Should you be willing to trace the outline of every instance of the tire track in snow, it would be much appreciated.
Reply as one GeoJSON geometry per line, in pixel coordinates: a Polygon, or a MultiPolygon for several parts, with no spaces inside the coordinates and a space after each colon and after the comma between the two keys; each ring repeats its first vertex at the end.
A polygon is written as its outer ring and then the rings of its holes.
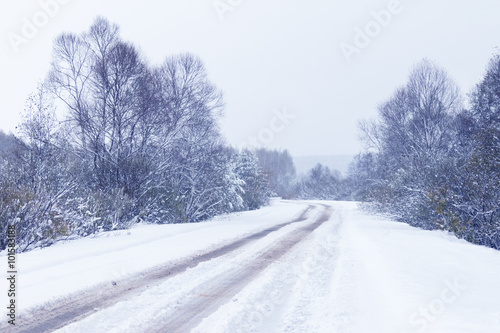
{"type": "Polygon", "coordinates": [[[101,285],[91,289],[68,297],[50,304],[42,306],[19,318],[19,323],[14,327],[0,327],[0,332],[15,332],[38,333],[52,332],[63,327],[88,317],[98,311],[112,306],[124,299],[142,293],[152,285],[158,284],[169,278],[179,274],[202,263],[229,253],[258,240],[263,238],[269,234],[293,223],[300,222],[307,220],[308,213],[316,207],[312,205],[308,205],[297,218],[265,229],[198,256],[191,258],[185,259],[178,263],[165,265],[117,282],[115,286],[101,285]]]}
{"type": "Polygon", "coordinates": [[[335,319],[332,315],[340,306],[336,302],[336,295],[338,291],[334,289],[332,283],[338,276],[338,267],[341,254],[341,239],[343,234],[342,229],[344,225],[344,215],[342,211],[337,210],[334,219],[335,223],[325,227],[330,229],[322,229],[322,234],[318,236],[315,243],[308,248],[303,250],[307,257],[302,263],[299,277],[291,292],[291,296],[287,301],[287,305],[283,312],[281,332],[291,333],[296,332],[334,332],[336,326],[335,319]]]}
{"type": "Polygon", "coordinates": [[[153,327],[147,329],[148,332],[167,332],[171,333],[180,332],[186,332],[195,327],[206,317],[217,310],[222,305],[228,302],[263,270],[279,259],[288,252],[296,245],[325,222],[329,220],[332,213],[332,207],[323,204],[324,208],[322,213],[314,222],[310,223],[303,227],[293,230],[274,244],[263,251],[249,264],[227,276],[223,280],[219,280],[207,285],[201,285],[194,289],[192,294],[197,296],[184,304],[179,305],[174,314],[172,314],[161,323],[154,323],[153,327]]]}

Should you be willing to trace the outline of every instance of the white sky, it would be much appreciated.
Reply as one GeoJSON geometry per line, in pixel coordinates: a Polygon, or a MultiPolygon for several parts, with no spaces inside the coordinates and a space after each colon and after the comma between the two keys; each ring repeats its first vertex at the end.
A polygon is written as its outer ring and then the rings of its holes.
{"type": "Polygon", "coordinates": [[[466,94],[478,82],[489,60],[500,44],[500,0],[467,1],[423,0],[399,0],[399,12],[392,16],[390,23],[375,34],[370,43],[348,62],[341,51],[340,43],[353,44],[356,28],[364,29],[373,19],[371,12],[386,9],[393,0],[316,0],[310,1],[288,0],[221,0],[222,4],[232,4],[233,10],[224,13],[222,21],[214,7],[215,0],[170,0],[166,1],[92,0],[27,0],[23,1],[4,1],[0,17],[1,36],[0,73],[1,91],[0,128],[7,132],[14,130],[28,94],[36,89],[37,81],[42,80],[49,68],[53,38],[64,31],[79,33],[88,29],[98,14],[121,26],[122,37],[138,46],[153,65],[160,63],[166,56],[181,52],[191,52],[200,56],[206,64],[211,79],[224,93],[227,105],[221,126],[230,144],[239,145],[251,136],[261,135],[264,145],[271,148],[287,148],[295,155],[356,154],[359,150],[357,120],[376,117],[378,105],[391,96],[395,89],[406,81],[410,68],[424,57],[435,61],[446,69],[466,94]],[[43,18],[41,2],[61,2],[57,13],[16,51],[9,40],[9,32],[21,36],[25,20],[33,22],[33,17],[43,18]],[[285,108],[296,117],[284,126],[274,120],[274,110],[285,108]]]}

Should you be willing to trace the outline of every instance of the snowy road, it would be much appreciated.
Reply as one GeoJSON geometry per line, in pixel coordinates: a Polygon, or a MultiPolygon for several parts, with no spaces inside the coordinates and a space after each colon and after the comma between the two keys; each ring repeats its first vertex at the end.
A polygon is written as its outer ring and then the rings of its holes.
{"type": "Polygon", "coordinates": [[[142,322],[139,317],[134,319],[137,331],[160,332],[185,332],[194,327],[234,296],[268,266],[278,260],[329,218],[331,214],[331,207],[327,205],[318,205],[306,204],[296,217],[287,222],[277,224],[200,255],[188,258],[174,264],[169,264],[131,276],[125,279],[114,281],[109,285],[105,285],[82,292],[65,299],[55,301],[27,314],[15,330],[21,332],[50,332],[58,329],[62,332],[106,332],[114,329],[118,332],[132,331],[129,322],[123,329],[115,327],[123,320],[124,304],[132,316],[135,311],[141,312],[147,307],[150,312],[152,300],[156,298],[156,310],[162,313],[167,307],[172,307],[172,311],[160,315],[156,314],[153,322],[149,316],[142,322]],[[182,290],[175,298],[173,292],[168,302],[164,302],[165,288],[172,289],[182,290]],[[279,237],[272,237],[272,241],[264,239],[271,233],[280,233],[279,237]],[[195,281],[187,288],[185,281],[195,281]],[[95,322],[94,317],[106,317],[95,322]],[[116,307],[121,316],[116,318],[116,307]],[[85,322],[98,324],[90,327],[85,322]],[[196,281],[202,276],[202,280],[196,281]],[[175,277],[176,281],[170,281],[175,277]]]}
{"type": "Polygon", "coordinates": [[[188,292],[193,296],[185,301],[184,296],[177,301],[177,306],[172,312],[156,321],[148,331],[153,332],[187,332],[194,328],[205,318],[217,310],[220,306],[230,303],[233,297],[270,265],[277,261],[324,222],[329,219],[331,214],[330,207],[326,206],[318,217],[306,220],[300,227],[292,230],[257,252],[246,254],[242,253],[237,257],[246,259],[239,262],[234,261],[234,255],[223,256],[230,261],[229,265],[225,262],[216,263],[211,271],[216,274],[206,275],[210,278],[188,292]],[[222,270],[218,268],[227,264],[228,268],[222,270]]]}
{"type": "Polygon", "coordinates": [[[423,332],[500,332],[500,293],[497,283],[500,272],[500,252],[466,243],[442,232],[421,231],[399,223],[368,215],[358,210],[355,203],[279,201],[259,211],[234,214],[208,222],[188,225],[139,226],[129,231],[59,244],[49,248],[18,255],[22,265],[19,302],[22,306],[15,328],[0,324],[0,332],[191,332],[196,333],[231,332],[389,332],[400,333],[423,332]]]}

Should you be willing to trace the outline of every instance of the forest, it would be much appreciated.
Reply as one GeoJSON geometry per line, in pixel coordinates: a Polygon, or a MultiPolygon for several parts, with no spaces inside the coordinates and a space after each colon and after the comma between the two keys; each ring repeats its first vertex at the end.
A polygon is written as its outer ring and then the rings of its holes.
{"type": "Polygon", "coordinates": [[[361,137],[366,147],[366,151],[358,155],[350,170],[350,177],[353,199],[370,203],[372,208],[392,215],[397,219],[423,229],[438,229],[452,232],[458,237],[474,243],[500,250],[500,57],[494,54],[483,77],[472,92],[464,99],[458,87],[444,70],[429,60],[424,60],[413,68],[406,83],[394,92],[393,96],[379,106],[377,119],[360,123],[361,137]]]}
{"type": "MultiPolygon", "coordinates": [[[[59,240],[92,235],[105,231],[125,229],[136,223],[175,223],[196,222],[229,212],[257,209],[268,202],[270,195],[285,195],[296,173],[289,152],[238,150],[229,146],[222,137],[218,124],[224,105],[222,94],[209,80],[205,67],[199,57],[189,54],[168,56],[160,66],[149,66],[135,46],[121,39],[118,26],[103,18],[97,18],[89,30],[79,35],[62,33],[54,42],[51,69],[46,78],[29,98],[16,134],[0,133],[0,228],[4,236],[9,225],[15,225],[19,252],[50,245],[59,240]],[[273,165],[281,168],[279,174],[273,169],[273,165]],[[259,157],[264,165],[259,167],[259,157]]],[[[0,238],[0,250],[6,249],[7,236],[0,238]]]]}
{"type": "Polygon", "coordinates": [[[500,250],[500,56],[494,56],[482,80],[466,101],[448,74],[429,60],[424,60],[411,71],[408,81],[378,108],[378,119],[360,122],[360,135],[366,149],[355,157],[347,176],[320,164],[304,175],[297,175],[290,152],[263,148],[238,150],[226,143],[218,124],[224,109],[223,94],[210,80],[202,60],[193,54],[168,55],[161,65],[151,66],[134,45],[122,40],[118,26],[98,17],[88,31],[78,35],[66,33],[54,40],[51,69],[46,78],[29,98],[16,134],[0,133],[0,232],[0,250],[7,248],[7,227],[15,225],[19,252],[52,245],[57,241],[93,235],[105,231],[126,229],[139,222],[160,224],[198,222],[225,213],[261,208],[274,196],[290,199],[352,200],[364,202],[364,206],[420,228],[445,230],[471,242],[500,250]]]}

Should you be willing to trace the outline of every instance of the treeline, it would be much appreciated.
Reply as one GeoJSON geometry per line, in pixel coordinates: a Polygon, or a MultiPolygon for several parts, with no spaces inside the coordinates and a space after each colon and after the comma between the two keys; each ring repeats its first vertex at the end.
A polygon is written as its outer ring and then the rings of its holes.
{"type": "Polygon", "coordinates": [[[139,222],[163,224],[197,222],[225,213],[257,209],[267,204],[272,196],[287,198],[327,198],[323,191],[332,188],[331,183],[318,191],[314,189],[319,183],[331,181],[333,173],[321,166],[304,179],[298,180],[292,158],[288,151],[261,149],[240,151],[226,144],[218,126],[224,105],[222,94],[210,81],[202,61],[196,56],[185,54],[168,57],[160,66],[152,66],[147,63],[135,46],[122,40],[117,26],[99,17],[86,33],[78,34],[62,34],[54,42],[51,69],[46,79],[28,100],[16,134],[7,135],[0,131],[0,233],[0,251],[7,246],[6,230],[10,224],[16,227],[18,252],[49,246],[59,240],[87,236],[106,231],[125,229],[139,222]]]}
{"type": "MultiPolygon", "coordinates": [[[[149,66],[135,46],[122,40],[117,26],[99,17],[88,31],[79,35],[64,34],[55,39],[51,69],[46,80],[27,102],[23,120],[16,135],[0,134],[0,233],[5,236],[7,225],[15,224],[19,251],[25,251],[38,246],[47,246],[60,239],[90,235],[98,232],[126,228],[139,221],[154,223],[180,223],[201,221],[221,213],[258,208],[269,200],[270,192],[254,152],[234,150],[225,143],[217,124],[223,108],[222,94],[209,80],[204,66],[198,57],[187,54],[168,57],[161,66],[149,66]]],[[[0,237],[0,251],[6,248],[6,237],[0,237]]]]}
{"type": "Polygon", "coordinates": [[[474,243],[500,249],[500,55],[495,55],[491,60],[485,75],[474,90],[468,96],[468,103],[464,104],[458,88],[445,71],[426,59],[413,69],[406,84],[397,90],[392,97],[380,106],[378,119],[361,123],[363,139],[368,149],[357,157],[350,171],[349,178],[354,199],[373,203],[378,209],[392,214],[402,221],[424,229],[440,229],[450,231],[459,237],[474,243]]]}
{"type": "Polygon", "coordinates": [[[105,231],[124,229],[138,222],[157,223],[182,223],[202,221],[219,214],[261,208],[273,196],[291,199],[351,200],[369,202],[377,209],[419,228],[448,230],[469,241],[500,249],[500,56],[494,56],[483,79],[469,96],[466,108],[458,88],[445,71],[426,60],[414,68],[406,84],[397,90],[391,98],[380,106],[378,119],[360,123],[367,150],[356,157],[346,178],[320,163],[300,178],[288,151],[261,149],[240,151],[226,144],[218,126],[224,105],[222,94],[210,81],[202,61],[196,56],[185,54],[168,57],[160,66],[149,66],[135,46],[122,40],[117,26],[99,17],[87,32],[80,34],[64,34],[55,39],[51,69],[46,79],[28,100],[16,135],[0,134],[0,233],[0,250],[6,249],[7,226],[15,224],[19,251],[48,246],[61,239],[86,236],[105,231]]]}

